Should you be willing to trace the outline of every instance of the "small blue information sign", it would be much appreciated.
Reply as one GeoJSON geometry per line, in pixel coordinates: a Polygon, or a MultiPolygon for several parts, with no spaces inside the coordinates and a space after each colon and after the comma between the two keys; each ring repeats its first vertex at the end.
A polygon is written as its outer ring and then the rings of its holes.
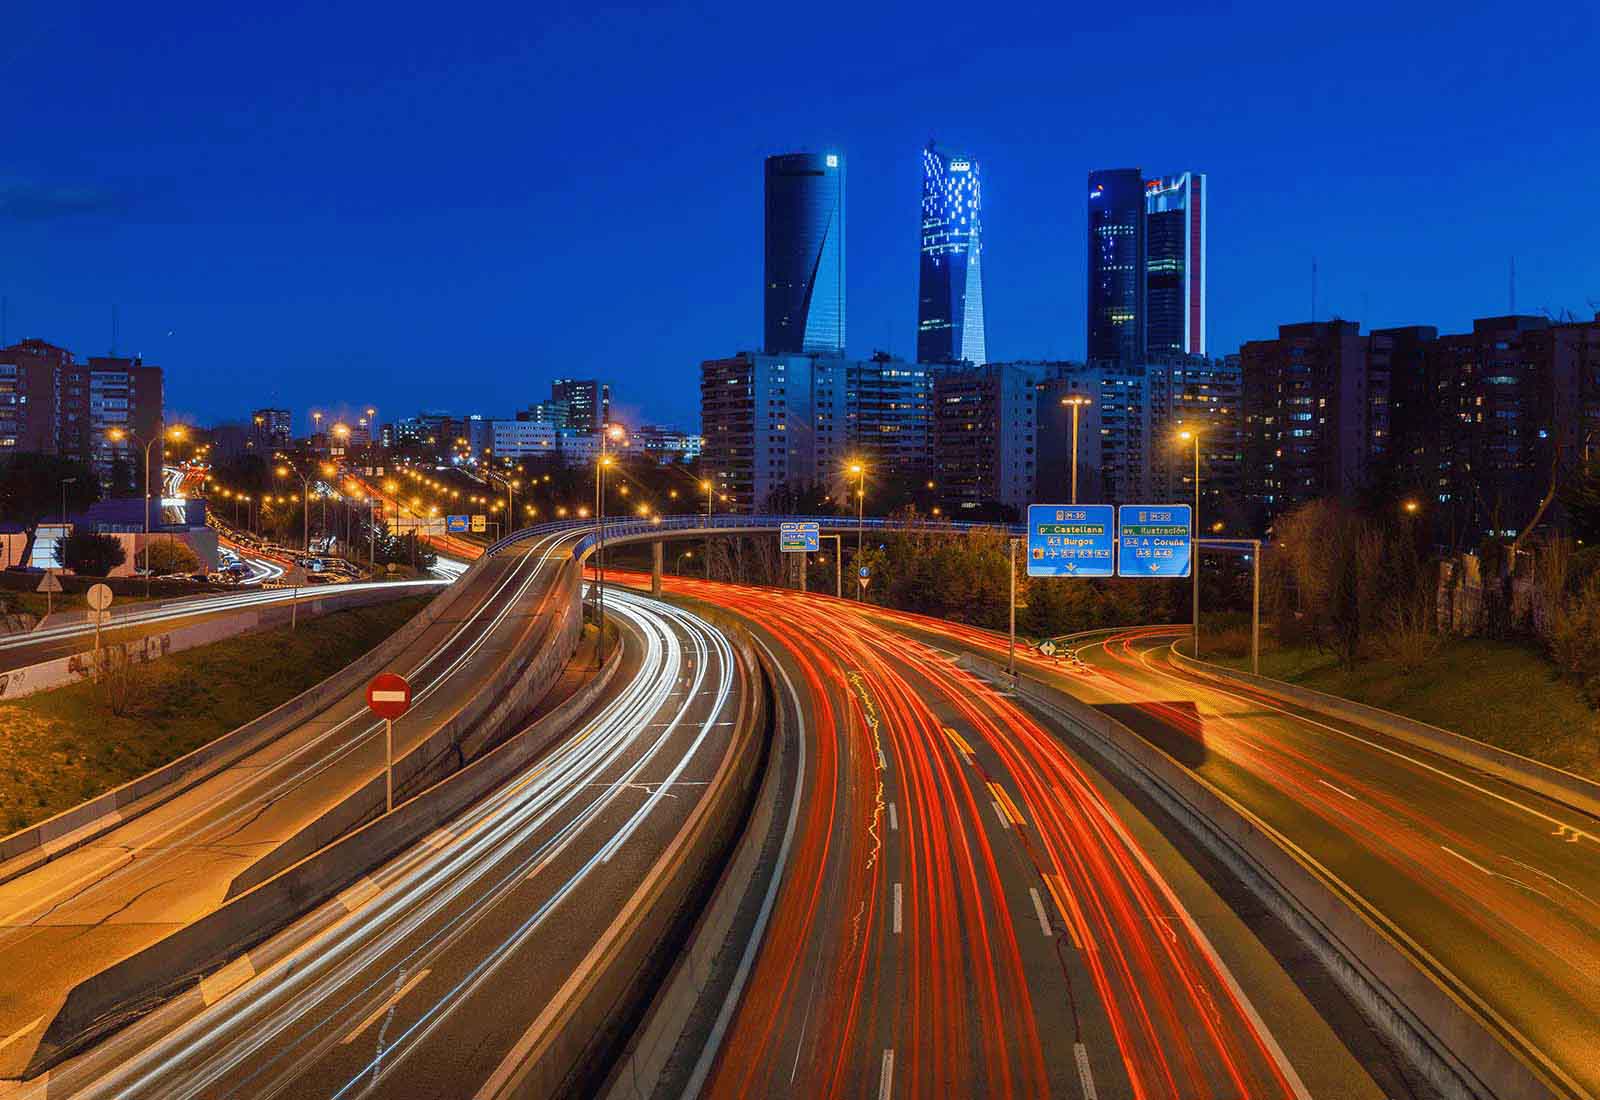
{"type": "Polygon", "coordinates": [[[1114,575],[1114,510],[1112,505],[1052,505],[1032,504],[1028,509],[1027,575],[1031,577],[1109,577],[1114,575]]]}
{"type": "Polygon", "coordinates": [[[470,517],[466,515],[448,515],[446,519],[446,530],[451,533],[468,533],[470,529],[470,517]]]}
{"type": "Polygon", "coordinates": [[[780,551],[785,552],[816,552],[820,550],[820,540],[819,523],[815,521],[782,521],[780,525],[780,551]]]}
{"type": "Polygon", "coordinates": [[[1192,509],[1189,504],[1176,505],[1120,505],[1118,517],[1118,574],[1125,577],[1189,577],[1192,549],[1192,509]]]}

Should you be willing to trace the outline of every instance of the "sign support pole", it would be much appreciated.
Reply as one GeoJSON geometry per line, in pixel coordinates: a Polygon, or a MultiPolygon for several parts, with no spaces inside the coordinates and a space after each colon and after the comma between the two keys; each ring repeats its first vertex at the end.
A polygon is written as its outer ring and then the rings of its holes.
{"type": "Polygon", "coordinates": [[[1016,618],[1015,614],[1016,582],[1016,553],[1019,540],[1012,537],[1009,541],[1009,555],[1010,597],[1008,603],[1009,623],[1008,671],[1012,676],[1016,676],[1015,652],[1016,648],[1016,618]]]}
{"type": "Polygon", "coordinates": [[[385,719],[386,745],[386,813],[393,812],[393,750],[392,719],[385,719]]]}
{"type": "Polygon", "coordinates": [[[1260,675],[1259,657],[1260,653],[1260,588],[1261,566],[1261,540],[1254,540],[1253,557],[1252,638],[1252,674],[1260,675]]]}

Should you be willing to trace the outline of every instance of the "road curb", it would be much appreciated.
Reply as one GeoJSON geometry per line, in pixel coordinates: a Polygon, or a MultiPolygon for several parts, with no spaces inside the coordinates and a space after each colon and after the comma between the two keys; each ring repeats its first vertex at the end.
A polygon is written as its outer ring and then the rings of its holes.
{"type": "Polygon", "coordinates": [[[1341,987],[1444,1096],[1466,1100],[1578,1098],[1586,1094],[1544,1059],[1536,1047],[1502,1021],[1465,986],[1352,889],[1288,839],[1123,724],[1060,689],[1026,676],[1007,674],[997,662],[965,653],[959,664],[985,678],[1013,687],[1022,697],[1060,716],[1093,752],[1156,801],[1222,862],[1311,948],[1341,987]]]}
{"type": "Polygon", "coordinates": [[[1600,818],[1600,783],[1466,736],[1375,707],[1275,679],[1244,672],[1185,655],[1174,645],[1170,650],[1174,663],[1184,670],[1213,681],[1258,689],[1289,703],[1357,723],[1514,784],[1593,817],[1600,818]]]}

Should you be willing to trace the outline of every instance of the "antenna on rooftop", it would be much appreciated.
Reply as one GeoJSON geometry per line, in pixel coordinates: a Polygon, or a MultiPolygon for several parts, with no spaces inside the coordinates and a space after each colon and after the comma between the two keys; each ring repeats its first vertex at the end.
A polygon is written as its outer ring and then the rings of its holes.
{"type": "Polygon", "coordinates": [[[1509,313],[1514,316],[1516,313],[1516,274],[1515,259],[1514,254],[1510,259],[1509,272],[1509,313]]]}
{"type": "Polygon", "coordinates": [[[1317,285],[1318,267],[1316,258],[1313,256],[1311,267],[1311,319],[1313,323],[1317,321],[1317,285]]]}

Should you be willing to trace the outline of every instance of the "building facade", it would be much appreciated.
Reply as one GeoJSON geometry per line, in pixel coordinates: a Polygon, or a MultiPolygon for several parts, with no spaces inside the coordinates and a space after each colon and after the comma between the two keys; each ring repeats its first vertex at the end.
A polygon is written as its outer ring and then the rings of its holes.
{"type": "Polygon", "coordinates": [[[159,477],[164,455],[164,399],[162,370],[137,358],[91,357],[83,363],[69,363],[60,368],[57,375],[57,453],[89,463],[105,486],[110,487],[114,465],[121,459],[131,471],[136,486],[142,487],[146,443],[151,444],[149,454],[152,485],[159,477]],[[110,438],[113,430],[127,434],[119,441],[110,438]]]}
{"type": "Polygon", "coordinates": [[[557,379],[552,382],[550,418],[559,427],[573,431],[592,433],[600,431],[611,419],[611,394],[609,384],[593,379],[557,379]]]}
{"type": "Polygon", "coordinates": [[[57,449],[57,386],[60,372],[74,363],[73,353],[38,339],[30,339],[0,350],[0,454],[9,451],[55,453],[57,449]]]}
{"type": "Polygon", "coordinates": [[[1087,359],[1137,363],[1144,359],[1146,312],[1144,175],[1139,168],[1094,171],[1089,174],[1088,221],[1087,359]]]}
{"type": "Polygon", "coordinates": [[[802,355],[780,356],[743,352],[731,357],[701,363],[703,465],[720,492],[727,493],[733,511],[750,512],[762,509],[775,490],[785,486],[810,484],[817,477],[813,400],[813,371],[818,357],[802,355]]]}
{"type": "Polygon", "coordinates": [[[1206,350],[1206,301],[1207,281],[1206,248],[1209,195],[1207,178],[1203,173],[1188,172],[1145,181],[1145,351],[1148,356],[1204,355],[1206,350]]]}
{"type": "Polygon", "coordinates": [[[922,153],[921,229],[917,361],[921,363],[968,363],[976,365],[987,362],[982,271],[982,189],[979,163],[966,155],[942,153],[931,141],[922,153]]]}
{"type": "Polygon", "coordinates": [[[795,153],[768,157],[765,162],[764,351],[770,355],[814,353],[843,355],[846,337],[845,250],[845,163],[838,153],[795,153]]]}
{"type": "Polygon", "coordinates": [[[949,501],[958,519],[961,512],[995,502],[1021,511],[1032,500],[1037,470],[1037,384],[1044,374],[1038,363],[1001,363],[938,372],[933,381],[934,411],[934,473],[942,498],[949,501]]]}

